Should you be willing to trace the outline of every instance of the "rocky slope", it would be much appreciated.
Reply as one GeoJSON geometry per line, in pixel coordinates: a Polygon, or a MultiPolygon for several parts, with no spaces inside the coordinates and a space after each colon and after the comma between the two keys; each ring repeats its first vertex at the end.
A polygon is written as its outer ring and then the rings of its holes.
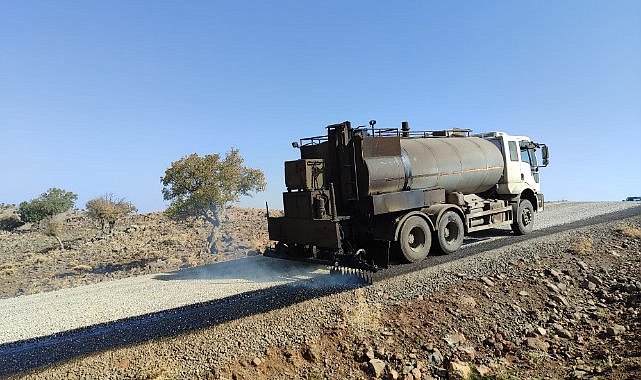
{"type": "Polygon", "coordinates": [[[42,369],[23,376],[27,378],[185,378],[258,379],[287,378],[393,378],[413,379],[448,378],[591,378],[636,379],[641,377],[641,237],[641,217],[556,234],[475,255],[350,291],[310,300],[180,335],[99,353],[42,369]]]}

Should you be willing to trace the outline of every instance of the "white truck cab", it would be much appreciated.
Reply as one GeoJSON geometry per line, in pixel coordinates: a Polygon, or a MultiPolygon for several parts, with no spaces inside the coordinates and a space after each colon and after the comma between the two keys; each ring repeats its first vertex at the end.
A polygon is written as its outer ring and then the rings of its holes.
{"type": "Polygon", "coordinates": [[[536,143],[526,136],[513,136],[503,132],[490,132],[474,135],[483,138],[495,144],[502,154],[504,161],[504,173],[498,184],[497,190],[498,194],[507,195],[512,195],[516,197],[531,199],[535,211],[544,207],[544,203],[543,196],[540,191],[541,187],[539,173],[539,168],[547,166],[549,161],[548,147],[544,144],[536,143]],[[536,153],[537,149],[541,149],[541,158],[542,164],[539,164],[539,160],[536,153]]]}

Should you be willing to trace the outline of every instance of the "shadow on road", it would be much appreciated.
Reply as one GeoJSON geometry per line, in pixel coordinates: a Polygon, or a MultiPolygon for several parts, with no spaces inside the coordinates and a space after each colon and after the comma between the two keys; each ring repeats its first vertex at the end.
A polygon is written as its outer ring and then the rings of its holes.
{"type": "MultiPolygon", "coordinates": [[[[80,356],[159,338],[170,337],[191,331],[210,327],[233,320],[282,308],[311,299],[341,292],[367,285],[366,281],[360,277],[347,274],[324,274],[308,279],[297,280],[286,284],[234,295],[229,297],[93,326],[69,331],[40,338],[0,345],[0,377],[11,375],[80,356]]],[[[181,271],[166,276],[163,280],[175,280],[199,274],[199,271],[181,271]]],[[[225,268],[230,270],[237,267],[230,262],[225,268]]],[[[295,267],[304,272],[302,263],[297,263],[295,267]]]]}

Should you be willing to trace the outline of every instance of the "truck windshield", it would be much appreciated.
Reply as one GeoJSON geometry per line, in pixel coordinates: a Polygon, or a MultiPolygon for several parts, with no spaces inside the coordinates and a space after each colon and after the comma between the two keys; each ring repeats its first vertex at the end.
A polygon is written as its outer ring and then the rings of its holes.
{"type": "Polygon", "coordinates": [[[530,164],[531,167],[537,167],[537,161],[535,151],[533,148],[521,147],[520,151],[521,155],[521,161],[525,162],[530,164]]]}

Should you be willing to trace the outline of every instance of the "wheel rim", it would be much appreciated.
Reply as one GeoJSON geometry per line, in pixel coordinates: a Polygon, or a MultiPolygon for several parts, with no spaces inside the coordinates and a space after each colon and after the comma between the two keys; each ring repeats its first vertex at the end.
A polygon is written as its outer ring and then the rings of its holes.
{"type": "Polygon", "coordinates": [[[413,227],[410,231],[408,238],[408,244],[412,250],[417,251],[421,251],[425,245],[426,239],[425,233],[422,228],[418,227],[413,227]]]}
{"type": "Polygon", "coordinates": [[[447,243],[450,243],[457,240],[460,232],[458,224],[453,220],[450,220],[446,225],[443,232],[444,232],[443,236],[447,243]]]}
{"type": "Polygon", "coordinates": [[[532,215],[530,210],[526,208],[523,210],[522,217],[522,221],[523,225],[527,226],[528,225],[531,223],[532,215]]]}

